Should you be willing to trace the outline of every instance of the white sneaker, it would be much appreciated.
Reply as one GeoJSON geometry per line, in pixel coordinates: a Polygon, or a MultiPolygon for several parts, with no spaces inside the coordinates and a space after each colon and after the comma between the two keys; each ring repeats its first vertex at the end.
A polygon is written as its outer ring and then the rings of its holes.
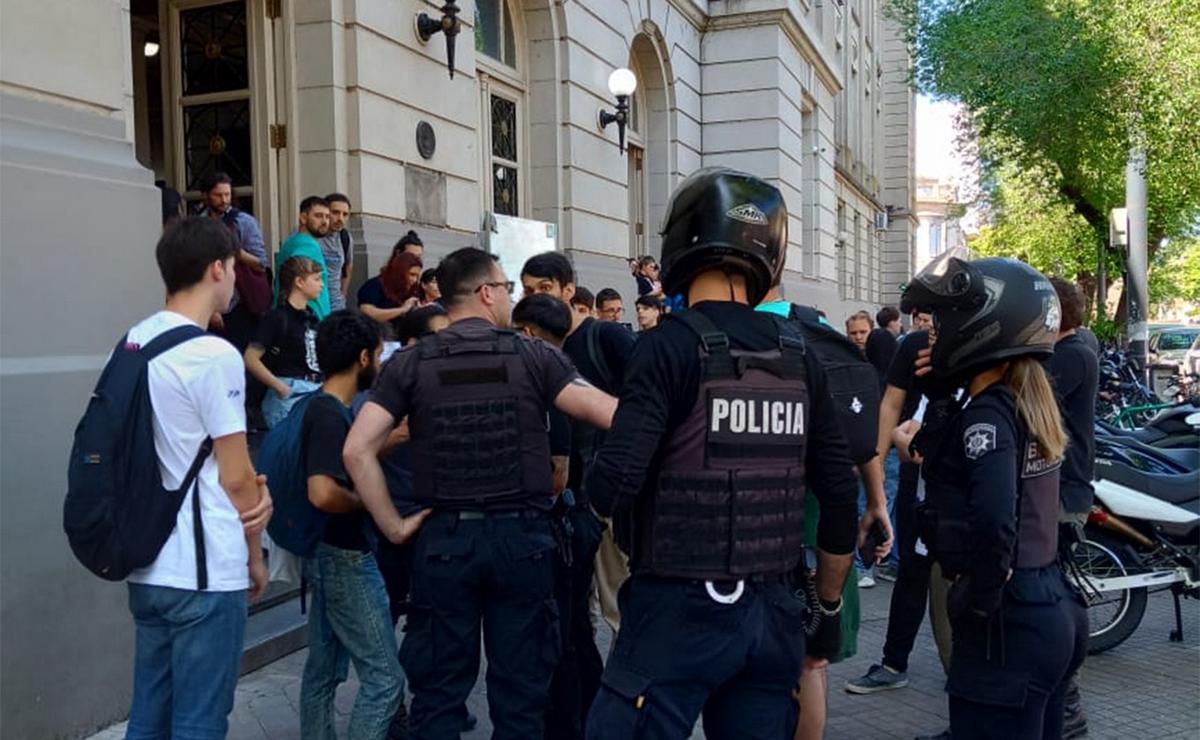
{"type": "Polygon", "coordinates": [[[868,574],[864,574],[859,577],[857,584],[859,589],[867,589],[875,587],[876,583],[874,578],[868,574]]]}

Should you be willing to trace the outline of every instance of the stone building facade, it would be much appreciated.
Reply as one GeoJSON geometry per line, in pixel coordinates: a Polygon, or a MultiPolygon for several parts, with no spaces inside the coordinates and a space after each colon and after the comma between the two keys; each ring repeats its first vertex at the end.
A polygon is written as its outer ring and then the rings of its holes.
{"type": "Polygon", "coordinates": [[[70,433],[111,344],[125,327],[159,306],[162,296],[151,253],[159,228],[157,179],[193,197],[201,177],[219,168],[233,174],[239,201],[259,218],[272,249],[294,228],[300,198],[337,190],[352,198],[357,281],[378,270],[399,235],[416,228],[434,258],[460,245],[487,244],[496,213],[545,223],[589,288],[616,287],[631,306],[635,291],[625,258],[659,251],[657,232],[674,185],[699,167],[728,164],[764,176],[783,189],[790,211],[786,296],[825,309],[832,319],[897,298],[897,285],[911,273],[913,254],[913,95],[907,86],[908,55],[897,29],[882,13],[883,0],[458,0],[461,22],[451,79],[443,34],[422,42],[414,24],[419,12],[440,18],[442,0],[0,0],[0,325],[3,515],[0,519],[3,659],[0,692],[6,731],[22,737],[75,737],[120,715],[128,699],[131,633],[122,589],[99,583],[74,564],[58,526],[70,433]],[[626,153],[618,150],[615,126],[599,127],[598,112],[615,106],[606,79],[619,66],[637,75],[626,153]]]}

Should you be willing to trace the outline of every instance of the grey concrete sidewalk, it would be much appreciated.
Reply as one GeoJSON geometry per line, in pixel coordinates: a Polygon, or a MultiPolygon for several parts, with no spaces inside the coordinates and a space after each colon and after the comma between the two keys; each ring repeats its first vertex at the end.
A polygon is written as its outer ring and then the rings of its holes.
{"type": "MultiPolygon", "coordinates": [[[[1184,643],[1172,643],[1166,638],[1173,625],[1170,594],[1153,594],[1145,618],[1137,632],[1125,643],[1109,653],[1089,658],[1079,678],[1094,740],[1196,740],[1200,735],[1200,606],[1194,601],[1184,601],[1184,643]]],[[[863,593],[863,620],[858,657],[831,667],[827,740],[909,740],[918,734],[937,732],[947,726],[946,698],[942,690],[943,677],[930,631],[923,626],[911,660],[909,688],[867,696],[852,696],[841,689],[846,681],[863,673],[870,663],[879,661],[886,628],[890,584],[884,583],[863,593]]],[[[291,740],[299,737],[299,689],[305,651],[298,652],[241,679],[228,737],[232,740],[291,740]]],[[[463,738],[477,740],[490,737],[491,728],[487,720],[487,698],[482,676],[469,700],[469,708],[480,717],[480,726],[463,738]]],[[[338,693],[339,731],[344,730],[356,687],[353,677],[338,693]]],[[[92,740],[117,740],[124,737],[122,724],[93,735],[92,740]]],[[[601,650],[607,652],[608,629],[600,629],[601,650]]],[[[704,738],[700,728],[693,737],[704,738]]]]}

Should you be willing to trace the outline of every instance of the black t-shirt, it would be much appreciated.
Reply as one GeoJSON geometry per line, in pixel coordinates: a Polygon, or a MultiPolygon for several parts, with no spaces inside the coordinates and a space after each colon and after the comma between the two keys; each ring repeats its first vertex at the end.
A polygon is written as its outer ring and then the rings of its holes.
{"type": "MultiPolygon", "coordinates": [[[[617,395],[628,362],[637,339],[636,335],[620,324],[587,318],[580,325],[564,342],[563,351],[571,359],[581,376],[597,387],[613,395],[617,395]],[[607,365],[608,378],[592,359],[589,349],[589,334],[593,331],[596,351],[607,365]]],[[[587,503],[587,496],[583,488],[584,463],[577,438],[572,446],[568,480],[568,484],[580,502],[587,503]]],[[[593,428],[582,429],[583,422],[577,422],[575,437],[590,437],[597,432],[593,428]]]]}
{"type": "Polygon", "coordinates": [[[644,276],[639,275],[635,276],[638,294],[639,296],[652,293],[654,290],[653,282],[644,276]]]}
{"type": "Polygon", "coordinates": [[[551,456],[568,456],[571,451],[571,419],[555,407],[548,410],[548,423],[550,451],[551,456]]]}
{"type": "Polygon", "coordinates": [[[1092,481],[1094,472],[1094,405],[1098,387],[1098,359],[1083,336],[1071,335],[1057,342],[1052,356],[1043,363],[1052,378],[1059,407],[1069,439],[1061,471],[1060,498],[1065,510],[1071,512],[1085,512],[1090,510],[1093,497],[1092,481]]]}
{"type": "MultiPolygon", "coordinates": [[[[613,425],[587,475],[586,486],[598,512],[605,515],[630,505],[635,495],[650,495],[657,482],[660,447],[669,434],[685,420],[694,407],[701,383],[698,337],[680,320],[666,320],[653,332],[647,333],[638,343],[630,359],[613,425]]],[[[849,553],[853,548],[857,515],[858,486],[839,418],[828,389],[824,370],[812,352],[805,354],[810,410],[805,463],[807,482],[821,504],[818,540],[819,548],[834,554],[849,553]]],[[[766,351],[779,347],[779,317],[756,311],[748,305],[728,302],[703,302],[690,309],[700,312],[728,335],[732,348],[753,351],[766,351]]]]}
{"type": "Polygon", "coordinates": [[[583,321],[577,329],[567,337],[563,345],[563,352],[571,359],[581,376],[597,387],[615,395],[620,386],[630,356],[637,338],[628,328],[615,322],[599,321],[589,317],[583,321]],[[592,359],[589,349],[589,335],[594,332],[596,349],[607,366],[608,378],[592,359]]]}
{"type": "Polygon", "coordinates": [[[891,332],[884,328],[875,328],[869,334],[865,347],[865,354],[867,359],[875,368],[879,376],[881,393],[886,386],[888,369],[898,349],[898,343],[896,338],[891,332]]]}
{"type": "Polygon", "coordinates": [[[311,308],[297,309],[286,303],[266,313],[259,325],[257,335],[252,344],[264,350],[263,363],[276,376],[282,378],[296,378],[313,377],[319,374],[316,350],[316,332],[319,321],[311,308]]]}
{"type": "Polygon", "coordinates": [[[384,310],[398,308],[399,306],[387,297],[384,291],[381,279],[377,276],[366,281],[359,289],[357,293],[357,299],[359,307],[365,304],[384,310]]]}
{"type": "Polygon", "coordinates": [[[906,397],[900,418],[901,422],[911,419],[918,406],[922,394],[919,380],[915,375],[915,362],[919,351],[929,346],[928,331],[919,331],[907,334],[899,343],[887,371],[887,384],[905,391],[906,397]]]}
{"type": "MultiPolygon", "coordinates": [[[[368,399],[385,409],[397,422],[412,413],[422,413],[424,400],[415,396],[420,358],[419,346],[415,345],[398,350],[384,367],[368,399]]],[[[526,379],[547,412],[553,408],[554,401],[566,385],[579,376],[567,357],[555,347],[541,340],[517,335],[517,348],[529,372],[526,379]]],[[[474,342],[495,337],[499,330],[484,319],[470,318],[454,322],[439,334],[438,338],[444,346],[453,346],[457,341],[474,342]]],[[[546,458],[545,464],[548,469],[552,462],[546,458]]]]}
{"type": "MultiPolygon", "coordinates": [[[[337,398],[323,393],[316,396],[309,402],[302,425],[303,457],[306,477],[326,475],[345,488],[352,489],[353,484],[343,465],[342,451],[350,427],[345,409],[337,398]]],[[[323,539],[326,544],[347,550],[368,551],[370,547],[364,528],[366,523],[364,512],[360,511],[329,515],[323,539]]]]}

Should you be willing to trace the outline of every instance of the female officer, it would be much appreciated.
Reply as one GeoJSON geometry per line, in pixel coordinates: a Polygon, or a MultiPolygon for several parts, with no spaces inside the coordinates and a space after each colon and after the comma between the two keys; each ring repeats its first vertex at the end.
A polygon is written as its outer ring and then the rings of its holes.
{"type": "Polygon", "coordinates": [[[1066,438],[1050,383],[1039,361],[1052,353],[1061,314],[1056,295],[1047,279],[1028,265],[1008,258],[967,262],[950,253],[919,274],[904,292],[903,311],[916,307],[931,312],[937,337],[931,356],[933,373],[945,388],[965,387],[966,405],[939,428],[925,428],[912,445],[925,455],[926,500],[920,515],[921,535],[952,584],[948,598],[954,644],[948,681],[951,733],[955,740],[979,738],[1055,739],[1061,737],[1066,681],[1083,660],[1088,630],[1083,602],[1068,585],[1057,563],[1058,476],[1066,438]]]}

